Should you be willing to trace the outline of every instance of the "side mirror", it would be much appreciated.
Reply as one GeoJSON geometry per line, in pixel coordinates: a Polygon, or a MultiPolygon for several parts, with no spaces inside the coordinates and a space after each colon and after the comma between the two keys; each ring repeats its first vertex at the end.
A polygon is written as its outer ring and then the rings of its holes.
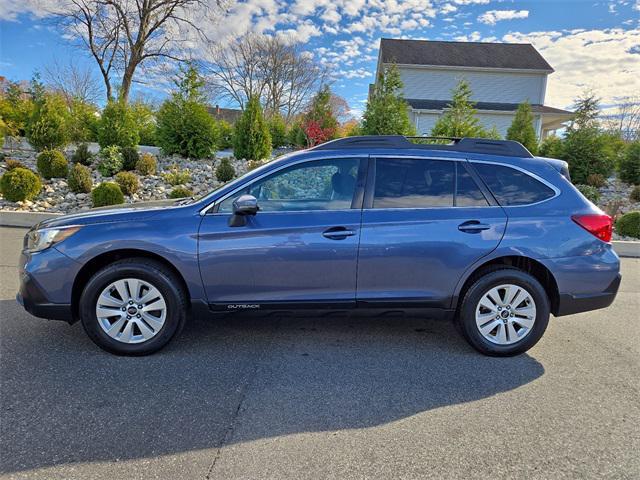
{"type": "Polygon", "coordinates": [[[233,209],[233,214],[229,220],[229,226],[233,227],[246,225],[246,217],[256,215],[259,209],[257,199],[251,195],[245,194],[235,199],[232,205],[233,209]]]}

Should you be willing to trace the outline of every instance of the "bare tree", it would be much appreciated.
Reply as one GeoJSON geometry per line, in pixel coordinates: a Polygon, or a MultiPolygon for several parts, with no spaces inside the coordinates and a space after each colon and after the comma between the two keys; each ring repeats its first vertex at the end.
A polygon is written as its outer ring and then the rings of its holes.
{"type": "Polygon", "coordinates": [[[263,44],[260,36],[249,34],[243,38],[230,42],[225,46],[218,44],[209,44],[207,53],[211,61],[202,62],[201,69],[209,79],[208,83],[212,91],[212,96],[227,100],[236,103],[243,109],[250,97],[255,95],[262,97],[266,82],[263,61],[263,44]]]}
{"type": "Polygon", "coordinates": [[[255,95],[259,96],[264,107],[268,114],[278,112],[288,121],[302,110],[327,77],[327,70],[318,64],[308,52],[304,52],[300,46],[276,37],[270,37],[251,34],[244,37],[229,41],[226,45],[211,45],[207,50],[208,55],[201,65],[201,70],[208,79],[212,96],[235,103],[243,109],[250,96],[255,95]]]}
{"type": "Polygon", "coordinates": [[[89,69],[81,67],[72,61],[64,64],[55,59],[52,63],[44,68],[44,80],[51,88],[61,93],[69,104],[74,100],[80,100],[86,103],[97,103],[102,95],[102,89],[98,81],[91,73],[89,69]]]}
{"type": "Polygon", "coordinates": [[[634,97],[625,97],[618,105],[614,112],[602,115],[605,129],[618,135],[625,140],[632,141],[640,139],[640,97],[636,96],[634,97]]]}
{"type": "Polygon", "coordinates": [[[119,93],[120,98],[127,101],[136,71],[140,66],[163,59],[184,60],[184,52],[195,37],[206,38],[201,26],[212,19],[230,0],[216,0],[210,2],[206,0],[65,0],[62,7],[55,11],[56,17],[79,43],[97,62],[106,88],[107,98],[113,98],[113,73],[117,72],[122,75],[119,93]]]}

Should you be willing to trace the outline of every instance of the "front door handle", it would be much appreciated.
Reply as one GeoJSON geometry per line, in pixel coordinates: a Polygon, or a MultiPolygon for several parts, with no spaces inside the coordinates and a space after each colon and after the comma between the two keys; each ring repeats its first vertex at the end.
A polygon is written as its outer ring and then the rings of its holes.
{"type": "Polygon", "coordinates": [[[466,233],[477,233],[481,231],[490,229],[491,227],[490,225],[482,223],[476,220],[472,220],[463,223],[458,226],[459,230],[466,233]]]}
{"type": "Polygon", "coordinates": [[[351,236],[355,235],[355,231],[345,228],[347,227],[331,227],[323,232],[322,235],[326,238],[334,240],[341,240],[351,236]]]}

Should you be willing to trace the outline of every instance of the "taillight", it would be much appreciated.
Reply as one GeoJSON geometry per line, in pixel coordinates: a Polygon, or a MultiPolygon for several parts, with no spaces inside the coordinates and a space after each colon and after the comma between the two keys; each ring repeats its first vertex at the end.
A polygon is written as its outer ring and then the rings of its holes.
{"type": "Polygon", "coordinates": [[[609,215],[603,214],[589,214],[585,215],[574,215],[571,217],[574,222],[604,242],[610,242],[612,237],[613,221],[609,215]]]}

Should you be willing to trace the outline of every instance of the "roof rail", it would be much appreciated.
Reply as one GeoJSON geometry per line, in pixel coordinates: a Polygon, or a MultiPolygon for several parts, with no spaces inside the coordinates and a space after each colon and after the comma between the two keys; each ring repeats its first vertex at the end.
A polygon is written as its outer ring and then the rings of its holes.
{"type": "Polygon", "coordinates": [[[421,137],[415,136],[407,137],[399,135],[383,135],[371,136],[358,136],[341,138],[321,144],[311,149],[315,150],[353,149],[372,148],[443,150],[469,153],[488,154],[493,155],[531,158],[534,156],[519,142],[508,140],[497,140],[480,138],[434,137],[421,137]],[[418,143],[419,140],[432,141],[436,142],[445,140],[450,143],[418,143]]]}

